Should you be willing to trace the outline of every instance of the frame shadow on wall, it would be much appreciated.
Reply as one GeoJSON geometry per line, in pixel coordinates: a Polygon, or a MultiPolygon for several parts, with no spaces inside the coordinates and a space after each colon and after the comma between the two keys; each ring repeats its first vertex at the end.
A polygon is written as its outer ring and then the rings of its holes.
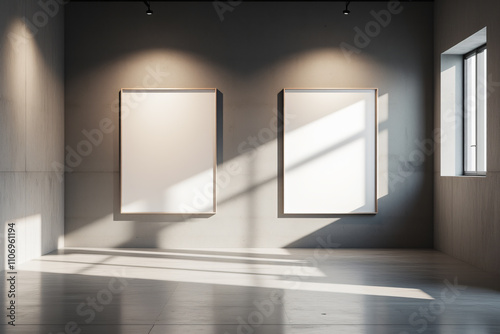
{"type": "MultiPolygon", "coordinates": [[[[185,213],[145,214],[125,214],[121,212],[121,186],[120,175],[122,169],[121,162],[121,140],[118,140],[118,145],[114,149],[115,155],[117,151],[119,166],[119,173],[113,178],[113,221],[131,221],[154,222],[160,222],[173,223],[186,221],[194,217],[199,218],[207,218],[211,217],[216,213],[201,213],[197,214],[185,213]]],[[[216,145],[216,167],[223,163],[223,93],[216,89],[216,145]]],[[[122,112],[122,97],[120,91],[119,95],[120,117],[122,112]]],[[[121,138],[122,130],[120,121],[119,134],[119,138],[121,138]]]]}

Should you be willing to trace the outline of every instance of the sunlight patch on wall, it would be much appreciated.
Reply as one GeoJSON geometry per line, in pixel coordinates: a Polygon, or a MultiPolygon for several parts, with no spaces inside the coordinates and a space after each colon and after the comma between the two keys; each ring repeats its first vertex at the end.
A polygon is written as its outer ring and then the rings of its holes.
{"type": "Polygon", "coordinates": [[[387,93],[380,96],[378,102],[378,129],[379,133],[378,142],[378,198],[386,197],[389,193],[389,168],[388,164],[389,150],[389,131],[388,127],[389,113],[389,94],[387,93]]]}

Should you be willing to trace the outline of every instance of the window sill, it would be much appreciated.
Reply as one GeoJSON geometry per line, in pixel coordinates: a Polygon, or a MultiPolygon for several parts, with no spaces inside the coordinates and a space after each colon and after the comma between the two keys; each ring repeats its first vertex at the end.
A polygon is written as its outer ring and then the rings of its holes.
{"type": "Polygon", "coordinates": [[[467,175],[441,175],[441,177],[450,178],[486,178],[487,175],[485,174],[469,174],[467,175]]]}

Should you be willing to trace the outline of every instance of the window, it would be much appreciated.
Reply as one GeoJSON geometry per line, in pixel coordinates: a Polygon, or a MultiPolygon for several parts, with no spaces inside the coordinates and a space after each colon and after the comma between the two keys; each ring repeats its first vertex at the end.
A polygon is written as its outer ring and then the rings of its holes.
{"type": "Polygon", "coordinates": [[[464,142],[464,175],[486,175],[486,128],[487,106],[487,49],[485,45],[470,52],[464,56],[464,142]]]}
{"type": "Polygon", "coordinates": [[[445,51],[441,55],[440,98],[440,171],[441,176],[461,177],[466,176],[483,176],[486,172],[486,129],[487,71],[486,67],[487,51],[487,27],[485,27],[445,51]]]}

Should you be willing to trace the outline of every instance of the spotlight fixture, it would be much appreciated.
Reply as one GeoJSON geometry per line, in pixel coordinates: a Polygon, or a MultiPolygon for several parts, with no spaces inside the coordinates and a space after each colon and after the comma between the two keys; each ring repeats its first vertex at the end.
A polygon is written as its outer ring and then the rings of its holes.
{"type": "Polygon", "coordinates": [[[348,7],[351,1],[346,1],[346,6],[344,11],[343,12],[344,15],[349,15],[350,13],[350,9],[349,11],[348,7]]]}
{"type": "Polygon", "coordinates": [[[151,16],[153,13],[152,9],[151,11],[150,1],[148,1],[144,0],[144,2],[147,7],[146,15],[147,14],[149,16],[151,16]]]}

